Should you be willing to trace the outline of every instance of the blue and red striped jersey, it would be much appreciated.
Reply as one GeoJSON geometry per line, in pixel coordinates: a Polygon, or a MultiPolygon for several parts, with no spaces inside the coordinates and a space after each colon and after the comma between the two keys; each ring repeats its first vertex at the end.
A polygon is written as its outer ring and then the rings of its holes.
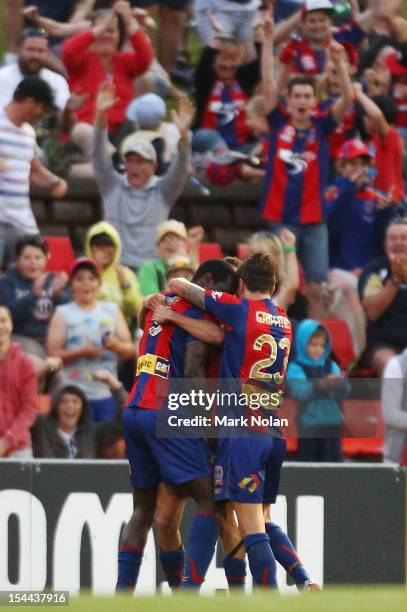
{"type": "Polygon", "coordinates": [[[217,291],[205,290],[205,309],[217,319],[225,323],[225,338],[221,360],[220,373],[221,378],[259,381],[280,383],[284,377],[289,355],[292,337],[291,324],[284,310],[274,304],[271,299],[257,300],[242,299],[227,293],[217,291]]]}
{"type": "MultiPolygon", "coordinates": [[[[153,320],[153,311],[149,310],[146,318],[144,332],[140,344],[135,381],[127,402],[127,407],[139,407],[154,410],[161,409],[168,394],[168,378],[183,378],[186,348],[188,343],[196,340],[186,332],[172,323],[160,325],[153,320]]],[[[195,319],[212,319],[205,312],[185,300],[173,295],[165,295],[166,303],[178,312],[195,319]]]]}
{"type": "Polygon", "coordinates": [[[269,138],[270,143],[268,164],[263,185],[261,208],[263,218],[272,221],[299,224],[321,223],[324,219],[324,193],[327,186],[329,174],[329,136],[338,126],[329,108],[326,112],[317,114],[311,119],[311,127],[307,129],[297,129],[291,124],[289,115],[282,106],[278,105],[268,116],[270,129],[269,138]]]}

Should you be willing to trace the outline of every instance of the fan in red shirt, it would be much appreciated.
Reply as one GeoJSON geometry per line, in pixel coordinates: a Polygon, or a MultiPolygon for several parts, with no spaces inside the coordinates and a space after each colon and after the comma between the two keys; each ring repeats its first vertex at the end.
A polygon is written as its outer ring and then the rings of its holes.
{"type": "Polygon", "coordinates": [[[137,21],[132,12],[130,5],[126,2],[120,0],[114,5],[113,10],[104,10],[96,11],[93,20],[93,29],[80,33],[65,41],[62,52],[62,58],[67,69],[70,89],[71,91],[89,95],[86,101],[77,111],[77,117],[78,121],[92,124],[95,114],[95,101],[100,85],[106,81],[114,81],[117,97],[116,102],[109,113],[108,122],[110,134],[116,132],[125,120],[125,112],[128,105],[134,96],[133,80],[147,70],[153,58],[153,50],[147,35],[140,29],[137,21]],[[121,33],[119,25],[119,20],[123,23],[133,49],[125,52],[119,50],[121,42],[121,33]]]}
{"type": "Polygon", "coordinates": [[[391,99],[385,96],[375,96],[370,99],[355,85],[355,89],[357,93],[357,99],[362,105],[364,112],[363,122],[374,153],[377,172],[373,185],[377,189],[381,191],[392,204],[402,204],[404,200],[403,159],[403,142],[400,134],[393,124],[397,115],[397,109],[391,99]]]}

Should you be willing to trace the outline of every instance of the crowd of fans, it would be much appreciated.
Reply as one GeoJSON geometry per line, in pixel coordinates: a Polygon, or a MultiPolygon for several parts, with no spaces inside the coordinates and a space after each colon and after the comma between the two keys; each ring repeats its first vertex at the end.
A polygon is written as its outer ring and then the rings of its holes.
{"type": "MultiPolygon", "coordinates": [[[[318,411],[323,411],[334,433],[322,444],[307,434],[299,442],[301,459],[342,460],[338,431],[342,425],[340,403],[350,390],[331,354],[331,339],[321,320],[335,318],[347,321],[358,366],[374,376],[405,379],[407,339],[407,219],[405,215],[405,182],[407,173],[407,21],[402,15],[401,0],[263,0],[77,0],[24,2],[17,0],[6,2],[7,51],[0,72],[0,304],[0,457],[122,457],[120,415],[135,372],[143,297],[164,290],[171,276],[193,277],[205,231],[168,217],[188,181],[203,191],[211,184],[226,187],[236,181],[259,184],[259,223],[265,229],[247,238],[247,253],[270,253],[277,270],[276,304],[288,310],[296,329],[296,345],[288,373],[288,389],[301,406],[298,422],[299,433],[319,426],[318,411]],[[40,235],[30,202],[30,187],[39,187],[55,198],[63,198],[73,176],[95,177],[102,203],[103,219],[88,229],[82,254],[67,272],[47,272],[48,246],[40,235]],[[37,415],[37,392],[52,394],[52,408],[47,415],[37,415]],[[200,51],[196,65],[189,64],[191,38],[200,51]]],[[[401,388],[387,392],[383,410],[397,448],[385,456],[401,461],[407,432],[401,388]]]]}

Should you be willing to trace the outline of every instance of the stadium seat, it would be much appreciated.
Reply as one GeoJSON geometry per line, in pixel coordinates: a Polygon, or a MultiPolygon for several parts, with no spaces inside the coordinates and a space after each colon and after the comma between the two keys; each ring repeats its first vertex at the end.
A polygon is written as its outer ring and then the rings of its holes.
{"type": "Polygon", "coordinates": [[[384,426],[381,409],[381,404],[380,400],[365,400],[347,399],[342,403],[345,420],[345,427],[347,431],[355,436],[364,436],[362,437],[344,437],[342,440],[342,449],[346,457],[353,458],[359,455],[377,457],[381,457],[383,453],[383,446],[384,426]]]}
{"type": "Polygon", "coordinates": [[[48,260],[46,270],[52,272],[60,272],[62,271],[69,272],[70,267],[75,257],[71,242],[68,236],[45,236],[44,238],[49,246],[50,256],[48,260]]]}
{"type": "Polygon", "coordinates": [[[331,335],[332,341],[332,349],[338,362],[339,366],[343,371],[349,369],[351,365],[355,362],[356,357],[354,351],[351,333],[347,324],[345,321],[337,319],[324,319],[319,321],[327,328],[331,335]]]}
{"type": "Polygon", "coordinates": [[[249,245],[248,245],[244,243],[238,243],[236,252],[236,256],[242,261],[243,261],[248,258],[251,252],[249,245]]]}
{"type": "Polygon", "coordinates": [[[384,442],[383,438],[343,438],[341,442],[343,454],[349,458],[354,458],[361,455],[375,457],[379,458],[383,456],[383,446],[384,442]]]}
{"type": "Polygon", "coordinates": [[[223,259],[224,255],[220,246],[218,243],[206,243],[204,242],[200,244],[199,251],[199,258],[200,264],[210,259],[223,259]]]}
{"type": "Polygon", "coordinates": [[[294,436],[291,436],[286,438],[287,448],[287,452],[290,453],[294,453],[298,452],[298,438],[294,436]]]}

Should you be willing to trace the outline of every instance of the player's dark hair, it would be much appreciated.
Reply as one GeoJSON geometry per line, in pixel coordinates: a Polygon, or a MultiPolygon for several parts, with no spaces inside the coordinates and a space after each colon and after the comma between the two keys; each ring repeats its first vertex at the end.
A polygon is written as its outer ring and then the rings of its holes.
{"type": "Polygon", "coordinates": [[[224,261],[227,263],[236,271],[238,270],[242,263],[242,261],[237,257],[230,256],[226,256],[223,261],[224,261]]]}
{"type": "Polygon", "coordinates": [[[192,278],[192,282],[197,283],[206,275],[211,274],[214,284],[221,282],[225,284],[227,293],[236,293],[238,286],[238,276],[230,264],[220,259],[211,259],[202,263],[192,278]]]}
{"type": "Polygon", "coordinates": [[[21,255],[25,247],[29,246],[37,248],[42,251],[42,252],[46,257],[49,252],[49,247],[45,240],[39,235],[26,235],[18,239],[15,246],[15,252],[17,259],[21,255]]]}
{"type": "Polygon", "coordinates": [[[276,274],[275,267],[270,256],[259,253],[256,253],[248,258],[240,267],[238,273],[239,276],[245,284],[248,290],[254,292],[259,292],[272,294],[275,288],[275,282],[276,274]]]}
{"type": "Polygon", "coordinates": [[[112,246],[116,246],[114,240],[108,233],[104,232],[102,232],[102,233],[94,235],[90,240],[90,246],[93,247],[112,246]]]}
{"type": "Polygon", "coordinates": [[[288,90],[288,95],[291,95],[293,88],[298,85],[307,85],[312,88],[315,95],[317,94],[315,79],[311,76],[307,75],[296,75],[290,79],[287,86],[288,90]]]}

